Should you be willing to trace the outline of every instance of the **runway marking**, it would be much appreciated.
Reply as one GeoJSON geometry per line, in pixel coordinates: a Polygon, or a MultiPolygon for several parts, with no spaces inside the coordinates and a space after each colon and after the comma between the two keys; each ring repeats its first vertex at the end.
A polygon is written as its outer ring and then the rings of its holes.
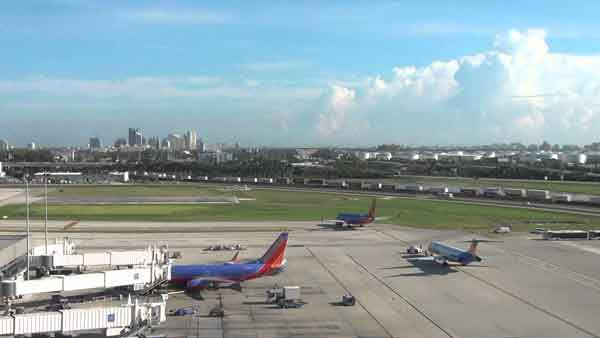
{"type": "MultiPolygon", "coordinates": [[[[453,266],[454,268],[479,281],[511,297],[543,313],[555,319],[560,321],[569,326],[594,338],[600,338],[600,336],[572,322],[553,313],[514,293],[497,285],[462,268],[458,266],[453,266]]],[[[400,239],[390,234],[385,233],[389,236],[395,238],[399,241],[405,244],[409,244],[407,242],[400,239]]],[[[507,253],[511,253],[509,250],[504,249],[507,253]]],[[[549,264],[541,260],[537,260],[547,264],[549,264]]],[[[372,274],[371,272],[365,269],[368,273],[372,274]]],[[[523,255],[522,256],[528,257],[530,256],[523,255]]],[[[516,252],[512,253],[518,254],[520,254],[516,252]]],[[[578,273],[572,272],[576,275],[578,273]]],[[[557,268],[561,268],[555,265],[557,268]]],[[[594,285],[593,288],[597,288],[594,285]]],[[[397,295],[402,298],[399,294],[397,295]]],[[[580,275],[586,277],[588,276],[580,275]]],[[[529,258],[536,259],[531,257],[529,258]]]]}
{"type": "MultiPolygon", "coordinates": [[[[344,289],[347,294],[351,294],[351,293],[347,286],[327,267],[314,253],[309,247],[304,247],[311,255],[319,265],[321,265],[325,271],[327,271],[330,276],[344,289]]],[[[394,337],[376,317],[363,305],[359,299],[356,299],[356,303],[361,306],[362,309],[377,323],[390,338],[394,337]]]]}
{"type": "Polygon", "coordinates": [[[593,247],[585,245],[582,245],[574,242],[566,241],[556,241],[559,243],[563,245],[567,245],[569,246],[578,248],[584,251],[600,255],[600,248],[593,247]]]}
{"type": "Polygon", "coordinates": [[[504,251],[508,253],[519,257],[521,262],[541,269],[545,271],[552,272],[558,274],[562,276],[578,283],[584,286],[600,291],[600,280],[594,278],[571,270],[567,269],[555,264],[530,256],[521,253],[516,251],[504,249],[504,251]]]}
{"type": "Polygon", "coordinates": [[[346,255],[357,265],[370,275],[381,284],[393,293],[397,295],[401,299],[408,305],[447,336],[451,338],[454,338],[454,336],[424,312],[406,298],[396,291],[396,290],[389,286],[389,284],[366,268],[363,264],[358,261],[352,256],[349,254],[346,255]]]}
{"type": "Polygon", "coordinates": [[[531,302],[526,299],[511,292],[489,281],[459,267],[453,267],[458,270],[487,285],[517,300],[547,315],[571,327],[592,337],[600,338],[600,336],[580,326],[545,309],[531,302]]]}

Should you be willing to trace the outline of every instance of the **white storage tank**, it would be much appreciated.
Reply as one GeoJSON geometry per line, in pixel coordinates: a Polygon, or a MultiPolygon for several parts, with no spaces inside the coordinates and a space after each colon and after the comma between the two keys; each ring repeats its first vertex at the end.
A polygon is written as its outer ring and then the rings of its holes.
{"type": "Polygon", "coordinates": [[[132,316],[132,309],[129,307],[107,307],[105,308],[86,308],[78,309],[62,310],[62,323],[64,332],[69,332],[83,330],[102,329],[107,328],[124,327],[131,324],[132,316]]]}
{"type": "Polygon", "coordinates": [[[506,188],[503,189],[503,190],[506,195],[510,197],[513,197],[522,198],[526,197],[526,193],[525,189],[506,188]]]}
{"type": "Polygon", "coordinates": [[[540,200],[545,200],[550,199],[550,192],[547,190],[540,190],[531,189],[527,190],[527,198],[531,199],[540,200]]]}
{"type": "Polygon", "coordinates": [[[62,316],[60,312],[37,312],[35,313],[14,315],[14,335],[23,334],[46,333],[52,332],[61,331],[62,327],[62,316]]]}

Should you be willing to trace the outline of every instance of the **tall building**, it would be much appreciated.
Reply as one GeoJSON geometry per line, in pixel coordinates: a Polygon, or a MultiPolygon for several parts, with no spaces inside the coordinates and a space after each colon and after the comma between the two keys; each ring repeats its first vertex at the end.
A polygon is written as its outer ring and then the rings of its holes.
{"type": "Polygon", "coordinates": [[[7,151],[9,150],[9,146],[8,141],[4,139],[0,139],[0,151],[7,151]]]}
{"type": "Polygon", "coordinates": [[[31,142],[27,144],[27,148],[30,150],[36,150],[37,146],[35,142],[31,142]]]}
{"type": "Polygon", "coordinates": [[[197,132],[194,130],[189,130],[185,135],[184,137],[185,141],[185,149],[188,150],[194,150],[196,149],[197,141],[197,132]]]}
{"type": "Polygon", "coordinates": [[[148,139],[148,144],[150,148],[155,149],[160,149],[160,142],[159,137],[153,136],[148,139]]]}
{"type": "Polygon", "coordinates": [[[127,140],[124,138],[119,138],[115,141],[114,146],[117,148],[123,147],[127,145],[127,140]]]}
{"type": "Polygon", "coordinates": [[[196,147],[199,152],[204,152],[206,151],[204,142],[200,138],[197,140],[196,147]]]}
{"type": "Polygon", "coordinates": [[[128,145],[131,146],[142,146],[143,144],[143,139],[142,132],[140,128],[129,128],[128,139],[128,145]]]}
{"type": "Polygon", "coordinates": [[[169,134],[167,138],[170,143],[170,147],[169,148],[170,150],[181,151],[186,149],[185,138],[179,134],[169,134]]]}
{"type": "Polygon", "coordinates": [[[102,146],[100,138],[96,137],[91,137],[89,140],[89,149],[92,150],[92,151],[101,149],[102,146]]]}

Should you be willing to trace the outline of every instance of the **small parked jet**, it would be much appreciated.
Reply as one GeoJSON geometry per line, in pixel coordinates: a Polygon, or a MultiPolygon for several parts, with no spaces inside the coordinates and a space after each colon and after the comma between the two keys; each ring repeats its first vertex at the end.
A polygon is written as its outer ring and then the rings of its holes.
{"type": "Polygon", "coordinates": [[[468,250],[461,249],[438,241],[432,241],[428,247],[428,248],[425,254],[432,257],[426,257],[412,258],[408,260],[431,260],[436,263],[443,265],[448,265],[449,262],[454,263],[458,263],[462,265],[467,265],[473,262],[481,262],[482,258],[477,255],[477,247],[479,243],[486,242],[496,242],[498,241],[472,239],[474,240],[466,241],[471,243],[468,250]]]}
{"type": "Polygon", "coordinates": [[[260,259],[244,262],[237,262],[238,253],[229,262],[216,264],[172,265],[170,283],[176,286],[183,287],[188,291],[198,291],[204,289],[216,289],[220,287],[228,287],[239,290],[241,289],[241,282],[265,276],[274,275],[284,271],[286,263],[285,254],[288,238],[288,233],[285,232],[280,235],[266,252],[260,259]]]}

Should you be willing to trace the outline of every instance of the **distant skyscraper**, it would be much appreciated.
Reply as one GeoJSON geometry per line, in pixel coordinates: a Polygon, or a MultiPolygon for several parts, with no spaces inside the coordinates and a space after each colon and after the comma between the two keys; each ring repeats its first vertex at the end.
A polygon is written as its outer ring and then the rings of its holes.
{"type": "Polygon", "coordinates": [[[199,138],[197,141],[196,146],[197,144],[197,150],[200,152],[204,152],[206,151],[205,146],[205,145],[202,139],[199,138]]]}
{"type": "Polygon", "coordinates": [[[102,146],[101,141],[98,137],[91,137],[89,140],[89,149],[92,150],[97,150],[101,149],[102,146]]]}
{"type": "Polygon", "coordinates": [[[142,146],[143,144],[143,139],[142,132],[140,128],[129,128],[128,139],[128,145],[131,146],[142,146]]]}
{"type": "Polygon", "coordinates": [[[117,148],[123,147],[127,145],[128,144],[126,139],[124,138],[119,138],[115,141],[114,146],[117,148]]]}
{"type": "Polygon", "coordinates": [[[37,146],[35,142],[31,142],[27,144],[27,148],[30,150],[36,150],[37,146]]]}
{"type": "Polygon", "coordinates": [[[179,134],[169,134],[167,138],[170,143],[170,147],[169,149],[177,151],[181,151],[186,149],[185,138],[179,134]]]}
{"type": "Polygon", "coordinates": [[[185,149],[188,150],[192,150],[196,149],[197,141],[197,132],[194,130],[189,130],[185,135],[185,149]]]}
{"type": "Polygon", "coordinates": [[[159,137],[150,137],[148,140],[148,145],[153,149],[159,149],[160,147],[160,142],[159,137]]]}
{"type": "Polygon", "coordinates": [[[7,151],[9,150],[9,146],[8,141],[4,139],[0,139],[0,151],[7,151]]]}

